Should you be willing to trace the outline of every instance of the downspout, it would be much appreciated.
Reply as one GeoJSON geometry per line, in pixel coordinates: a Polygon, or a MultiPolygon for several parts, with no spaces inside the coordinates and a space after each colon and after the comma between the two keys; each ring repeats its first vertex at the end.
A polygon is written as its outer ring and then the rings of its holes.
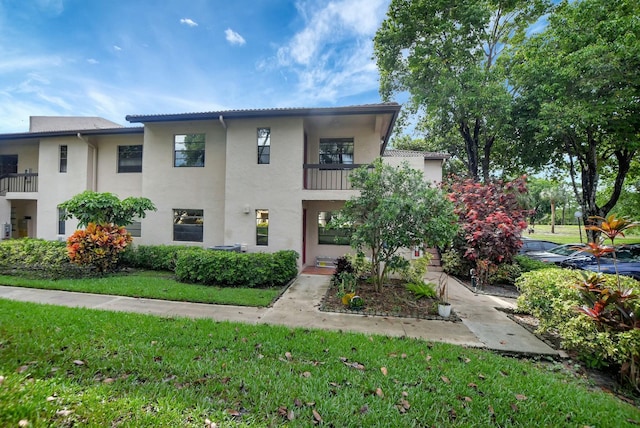
{"type": "Polygon", "coordinates": [[[87,145],[93,149],[92,162],[92,181],[90,190],[95,191],[97,190],[97,154],[98,150],[96,146],[90,142],[88,138],[84,136],[77,132],[77,137],[81,140],[85,142],[87,145]]]}
{"type": "Polygon", "coordinates": [[[227,127],[227,125],[224,120],[223,115],[219,115],[219,120],[223,127],[224,128],[226,129],[227,127]]]}

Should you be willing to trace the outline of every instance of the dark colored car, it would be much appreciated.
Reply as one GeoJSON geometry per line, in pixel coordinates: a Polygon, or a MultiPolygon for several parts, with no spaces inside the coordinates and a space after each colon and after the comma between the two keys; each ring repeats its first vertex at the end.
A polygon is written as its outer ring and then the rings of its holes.
{"type": "MultiPolygon", "coordinates": [[[[614,257],[613,253],[608,253],[602,256],[599,261],[592,255],[587,253],[582,253],[579,255],[570,257],[561,262],[560,266],[576,269],[580,269],[611,274],[616,274],[616,267],[614,264],[614,257]]],[[[640,243],[633,245],[623,245],[616,248],[615,257],[615,261],[617,265],[617,270],[620,275],[629,276],[640,281],[640,243]]]]}
{"type": "Polygon", "coordinates": [[[579,248],[583,245],[578,243],[573,244],[564,244],[556,246],[546,251],[535,251],[524,253],[527,257],[547,263],[559,264],[569,258],[583,254],[579,248]]]}
{"type": "Polygon", "coordinates": [[[523,237],[522,242],[523,244],[519,251],[520,254],[523,254],[534,251],[538,252],[541,251],[546,251],[559,245],[559,244],[554,242],[543,240],[532,239],[523,237]]]}

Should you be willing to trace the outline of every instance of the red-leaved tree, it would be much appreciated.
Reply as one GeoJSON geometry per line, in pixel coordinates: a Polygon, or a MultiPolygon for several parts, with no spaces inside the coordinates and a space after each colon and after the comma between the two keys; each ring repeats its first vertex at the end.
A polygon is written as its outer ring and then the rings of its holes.
{"type": "Polygon", "coordinates": [[[510,182],[496,181],[485,184],[476,182],[471,179],[463,179],[459,177],[450,177],[449,184],[445,186],[449,192],[449,198],[455,205],[455,212],[458,216],[460,225],[457,251],[461,252],[462,256],[474,265],[481,283],[486,283],[489,272],[499,263],[510,263],[522,245],[521,238],[522,232],[527,226],[526,219],[529,213],[519,201],[519,196],[527,193],[526,180],[524,176],[510,182]]]}

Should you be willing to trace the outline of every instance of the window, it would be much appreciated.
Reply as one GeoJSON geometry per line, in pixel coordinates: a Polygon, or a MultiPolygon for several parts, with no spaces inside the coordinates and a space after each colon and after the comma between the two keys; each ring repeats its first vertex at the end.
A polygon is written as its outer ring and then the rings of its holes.
{"type": "Polygon", "coordinates": [[[318,244],[329,245],[350,245],[351,237],[353,230],[352,225],[341,220],[338,212],[323,211],[318,213],[318,244]]]}
{"type": "Polygon", "coordinates": [[[269,215],[269,211],[260,209],[256,211],[256,245],[261,246],[268,246],[268,237],[269,215]]]}
{"type": "Polygon", "coordinates": [[[205,133],[200,134],[182,134],[174,136],[174,167],[204,167],[205,157],[205,133]]]}
{"type": "Polygon", "coordinates": [[[142,172],[142,145],[128,145],[124,146],[118,146],[118,173],[135,173],[142,172]]]}
{"type": "Polygon", "coordinates": [[[321,138],[320,143],[319,158],[320,164],[353,164],[354,156],[354,138],[321,138]]]}
{"type": "Polygon", "coordinates": [[[126,231],[130,233],[132,237],[141,237],[141,222],[139,221],[134,221],[126,227],[126,231]]]}
{"type": "Polygon", "coordinates": [[[59,172],[62,173],[66,173],[67,171],[68,150],[68,146],[66,145],[62,145],[60,146],[59,147],[59,172]]]}
{"type": "Polygon", "coordinates": [[[173,212],[174,217],[173,224],[173,240],[176,241],[203,242],[203,210],[191,209],[174,209],[173,212]]]}
{"type": "Polygon", "coordinates": [[[58,235],[65,235],[66,233],[66,220],[65,222],[66,211],[63,209],[58,208],[58,235]]]}
{"type": "Polygon", "coordinates": [[[258,164],[270,164],[270,128],[257,128],[257,140],[258,160],[258,164]]]}

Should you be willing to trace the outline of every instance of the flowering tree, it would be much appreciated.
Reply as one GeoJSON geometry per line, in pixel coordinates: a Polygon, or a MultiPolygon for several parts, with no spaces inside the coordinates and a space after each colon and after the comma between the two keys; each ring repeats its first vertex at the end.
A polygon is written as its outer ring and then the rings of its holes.
{"type": "Polygon", "coordinates": [[[144,218],[149,210],[155,211],[156,207],[149,199],[140,197],[131,197],[121,200],[116,196],[110,193],[99,193],[91,191],[86,191],[57,206],[65,212],[65,219],[76,217],[80,227],[87,226],[85,230],[77,230],[67,241],[67,249],[71,262],[92,267],[99,272],[105,272],[115,268],[120,254],[132,241],[131,235],[126,231],[125,226],[131,224],[135,218],[144,218]]]}
{"type": "Polygon", "coordinates": [[[526,228],[526,218],[529,212],[522,207],[518,197],[527,192],[526,183],[526,177],[521,177],[511,182],[496,181],[485,184],[478,183],[471,179],[461,179],[457,177],[451,177],[449,186],[445,186],[449,191],[449,198],[455,205],[455,213],[459,216],[460,227],[459,236],[462,247],[458,249],[466,259],[472,262],[480,279],[485,281],[491,268],[500,263],[509,263],[517,253],[522,244],[521,239],[522,230],[526,228]]]}

